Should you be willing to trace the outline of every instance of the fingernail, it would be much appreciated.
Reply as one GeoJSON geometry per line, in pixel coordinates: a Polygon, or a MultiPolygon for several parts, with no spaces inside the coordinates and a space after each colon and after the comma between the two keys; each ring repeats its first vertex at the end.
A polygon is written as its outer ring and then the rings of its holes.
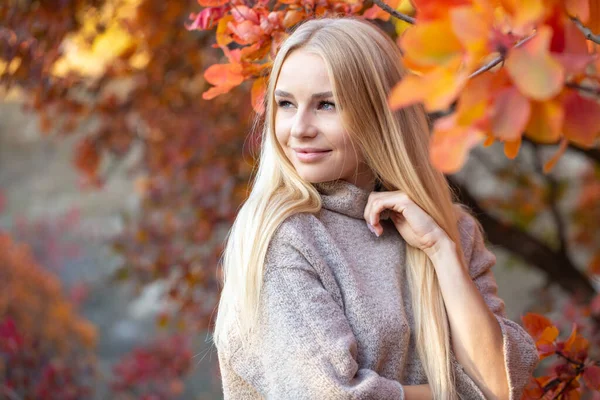
{"type": "Polygon", "coordinates": [[[379,236],[379,235],[375,230],[373,226],[369,223],[367,223],[367,225],[370,231],[376,235],[378,238],[379,236]]]}

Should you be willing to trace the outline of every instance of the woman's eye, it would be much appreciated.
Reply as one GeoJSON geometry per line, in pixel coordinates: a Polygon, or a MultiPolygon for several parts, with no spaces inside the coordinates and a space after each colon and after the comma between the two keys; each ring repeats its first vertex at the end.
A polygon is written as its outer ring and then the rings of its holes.
{"type": "Polygon", "coordinates": [[[282,100],[278,102],[278,106],[282,108],[286,108],[289,104],[290,105],[292,104],[288,101],[286,100],[282,100]]]}
{"type": "Polygon", "coordinates": [[[321,101],[319,104],[319,108],[322,108],[326,110],[333,110],[335,109],[335,105],[333,102],[327,101],[321,101]]]}

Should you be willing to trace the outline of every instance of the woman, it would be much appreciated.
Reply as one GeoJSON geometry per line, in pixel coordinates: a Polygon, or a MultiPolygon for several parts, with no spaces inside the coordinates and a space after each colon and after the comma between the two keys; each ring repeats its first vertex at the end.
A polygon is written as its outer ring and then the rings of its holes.
{"type": "Polygon", "coordinates": [[[379,28],[358,18],[315,19],[302,24],[283,44],[274,61],[266,96],[267,108],[259,164],[251,192],[232,227],[223,258],[224,282],[214,334],[226,399],[450,399],[519,398],[539,358],[533,340],[519,325],[507,319],[491,269],[496,257],[485,248],[478,223],[453,202],[447,181],[428,161],[428,122],[422,107],[416,106],[393,112],[387,107],[387,95],[403,75],[398,47],[379,28]]]}

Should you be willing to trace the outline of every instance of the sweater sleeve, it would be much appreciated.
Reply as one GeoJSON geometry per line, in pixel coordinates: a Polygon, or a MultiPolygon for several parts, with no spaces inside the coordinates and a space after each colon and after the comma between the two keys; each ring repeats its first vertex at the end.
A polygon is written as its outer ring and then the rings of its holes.
{"type": "Polygon", "coordinates": [[[265,262],[266,269],[261,293],[258,340],[253,343],[251,352],[240,349],[232,356],[231,364],[236,373],[252,384],[261,395],[268,399],[404,399],[403,386],[397,381],[380,376],[373,370],[360,367],[357,361],[357,341],[341,307],[322,284],[317,273],[298,249],[288,244],[278,247],[276,254],[271,254],[269,262],[265,262]]]}
{"type": "MultiPolygon", "coordinates": [[[[505,362],[504,368],[507,373],[510,392],[510,400],[517,400],[521,398],[522,393],[530,378],[539,360],[535,343],[531,336],[519,325],[506,317],[505,302],[497,295],[498,287],[491,267],[495,265],[496,256],[485,247],[483,235],[477,223],[472,216],[466,214],[459,220],[459,228],[465,261],[469,267],[470,275],[489,308],[495,316],[501,328],[503,340],[503,349],[505,362]]],[[[461,365],[459,375],[466,375],[461,365]]],[[[468,378],[473,386],[475,382],[468,378]]]]}

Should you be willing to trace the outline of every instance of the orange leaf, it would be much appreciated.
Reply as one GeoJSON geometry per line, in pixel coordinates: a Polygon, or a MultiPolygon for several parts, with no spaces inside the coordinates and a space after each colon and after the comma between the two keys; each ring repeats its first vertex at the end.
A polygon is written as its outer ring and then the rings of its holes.
{"type": "Polygon", "coordinates": [[[563,139],[560,144],[560,146],[557,152],[544,164],[543,169],[544,173],[549,173],[554,167],[558,160],[564,153],[568,146],[568,141],[565,139],[563,139]]]}
{"type": "Polygon", "coordinates": [[[512,25],[518,28],[522,28],[526,25],[533,24],[542,18],[544,14],[544,4],[543,0],[500,0],[500,3],[506,11],[512,18],[512,25]]]}
{"type": "Polygon", "coordinates": [[[523,94],[536,100],[546,100],[558,94],[563,87],[565,74],[561,65],[549,53],[549,45],[552,33],[551,29],[547,26],[541,26],[534,37],[522,46],[511,50],[506,61],[507,70],[514,83],[523,94]]]}
{"type": "Polygon", "coordinates": [[[540,337],[543,332],[547,327],[551,327],[553,325],[551,321],[546,317],[540,314],[532,313],[528,313],[522,316],[523,325],[529,334],[536,340],[540,337]]]}
{"type": "Polygon", "coordinates": [[[527,137],[539,143],[554,143],[559,140],[564,119],[564,111],[560,102],[552,100],[541,102],[531,101],[531,115],[528,123],[525,129],[527,137]]]}
{"type": "Polygon", "coordinates": [[[448,12],[454,7],[465,5],[471,5],[472,1],[470,0],[411,0],[417,12],[417,17],[419,21],[439,19],[447,15],[448,12]]]}
{"type": "MultiPolygon", "coordinates": [[[[390,16],[391,15],[376,5],[375,5],[365,11],[362,16],[367,19],[380,19],[384,21],[388,21],[390,16]]],[[[393,9],[397,8],[400,0],[385,0],[383,1],[393,9]]]]}
{"type": "Polygon", "coordinates": [[[454,101],[465,84],[467,76],[464,72],[456,73],[444,68],[437,68],[436,70],[421,77],[413,75],[409,75],[405,77],[392,89],[389,99],[389,104],[392,109],[398,109],[419,102],[423,102],[428,111],[442,110],[446,108],[454,101]]]}
{"type": "MultiPolygon", "coordinates": [[[[577,17],[583,24],[587,23],[590,17],[590,7],[589,0],[565,0],[565,7],[568,14],[573,17],[577,17]]],[[[591,0],[592,2],[595,0],[591,0]]]]}
{"type": "Polygon", "coordinates": [[[251,100],[254,111],[259,114],[263,114],[265,110],[264,102],[266,90],[267,83],[267,79],[265,77],[261,77],[256,79],[253,83],[251,91],[251,100]]]}
{"type": "Polygon", "coordinates": [[[453,115],[437,120],[434,126],[434,132],[431,138],[430,147],[430,159],[435,168],[445,173],[451,174],[459,171],[464,164],[471,148],[481,141],[484,137],[483,133],[476,129],[469,126],[463,127],[455,125],[457,115],[453,115]]]}
{"type": "Polygon", "coordinates": [[[569,355],[579,361],[584,360],[587,356],[587,351],[589,347],[589,343],[587,340],[577,333],[577,329],[576,324],[573,324],[572,332],[570,336],[564,344],[564,351],[568,357],[569,355]]]}
{"type": "Polygon", "coordinates": [[[468,60],[474,65],[480,62],[482,57],[492,52],[490,38],[490,29],[494,23],[492,13],[479,12],[472,7],[462,6],[464,7],[457,7],[450,11],[450,17],[452,22],[453,30],[459,40],[468,52],[468,60]]]}
{"type": "Polygon", "coordinates": [[[244,79],[241,65],[237,64],[214,64],[207,68],[204,74],[206,81],[216,86],[225,85],[236,86],[242,83],[244,79]]]}
{"type": "Polygon", "coordinates": [[[508,159],[515,159],[518,154],[521,144],[522,141],[520,137],[516,140],[512,141],[506,141],[504,145],[504,152],[508,159]]]}
{"type": "Polygon", "coordinates": [[[511,87],[501,90],[497,95],[494,104],[492,120],[492,132],[494,136],[501,140],[510,141],[514,141],[520,138],[526,125],[530,115],[530,105],[529,100],[522,95],[519,91],[511,87]]]}
{"type": "Polygon", "coordinates": [[[399,41],[400,45],[404,52],[404,58],[408,66],[434,67],[441,66],[448,63],[454,62],[457,56],[460,56],[463,49],[462,45],[454,33],[453,28],[449,19],[437,20],[416,25],[406,31],[399,41]]]}
{"type": "Polygon", "coordinates": [[[590,17],[587,23],[588,28],[590,28],[592,32],[596,34],[600,34],[600,1],[596,0],[589,0],[589,7],[590,17]]]}
{"type": "Polygon", "coordinates": [[[227,93],[234,87],[239,85],[244,81],[244,77],[241,65],[237,64],[216,64],[211,66],[205,71],[204,76],[206,81],[216,86],[209,89],[202,94],[203,99],[209,100],[221,94],[227,93]]]}
{"type": "Polygon", "coordinates": [[[228,3],[230,1],[228,0],[197,0],[199,5],[203,6],[204,7],[217,7],[228,3]]]}

